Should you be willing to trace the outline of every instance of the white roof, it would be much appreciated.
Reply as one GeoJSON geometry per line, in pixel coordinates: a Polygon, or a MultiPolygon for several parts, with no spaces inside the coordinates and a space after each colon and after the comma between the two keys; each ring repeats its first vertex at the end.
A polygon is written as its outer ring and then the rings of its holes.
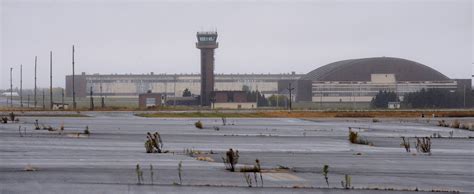
{"type": "Polygon", "coordinates": [[[10,95],[14,96],[18,96],[20,95],[16,92],[11,92],[13,93],[8,92],[4,92],[0,95],[3,96],[10,96],[10,95]]]}

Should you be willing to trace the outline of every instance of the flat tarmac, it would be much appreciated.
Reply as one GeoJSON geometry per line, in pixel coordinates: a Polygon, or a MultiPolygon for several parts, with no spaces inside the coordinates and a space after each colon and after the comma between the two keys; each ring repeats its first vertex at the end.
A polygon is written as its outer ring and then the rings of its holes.
{"type": "MultiPolygon", "coordinates": [[[[228,118],[224,127],[220,118],[142,118],[126,112],[90,112],[87,117],[20,117],[20,123],[0,124],[0,193],[278,193],[424,193],[414,191],[456,191],[469,193],[474,191],[474,152],[473,131],[435,126],[438,120],[452,121],[456,118],[386,118],[373,123],[372,119],[344,118],[304,119],[280,118],[228,118]],[[242,173],[226,171],[221,159],[229,148],[238,149],[240,154],[238,167],[252,166],[257,157],[262,163],[263,188],[254,184],[249,188],[242,173]],[[167,154],[146,154],[144,146],[147,132],[156,132],[161,134],[167,154]],[[432,136],[435,132],[444,138],[432,138],[432,154],[416,153],[413,137],[432,136]],[[349,127],[374,144],[373,146],[352,144],[347,140],[349,127]],[[34,130],[35,118],[42,125],[58,128],[64,124],[64,130],[61,134],[56,131],[34,130]],[[203,152],[197,156],[209,157],[213,162],[199,160],[184,153],[185,149],[203,152]],[[400,146],[401,136],[410,137],[412,148],[409,154],[400,146]],[[341,182],[346,174],[351,176],[353,190],[342,189],[341,182]],[[145,185],[137,185],[136,164],[141,165],[145,185]],[[322,171],[323,165],[329,165],[329,187],[326,183],[322,171]],[[182,185],[177,185],[179,181],[177,167],[182,160],[182,185]],[[193,124],[199,120],[204,124],[204,129],[196,129],[193,124]],[[91,135],[81,134],[87,125],[90,129],[91,135]],[[153,165],[153,183],[150,174],[150,165],[153,165]],[[28,167],[35,171],[25,171],[28,167]],[[454,136],[449,138],[451,130],[454,136]]],[[[474,118],[457,118],[463,123],[474,122],[474,118]]]]}

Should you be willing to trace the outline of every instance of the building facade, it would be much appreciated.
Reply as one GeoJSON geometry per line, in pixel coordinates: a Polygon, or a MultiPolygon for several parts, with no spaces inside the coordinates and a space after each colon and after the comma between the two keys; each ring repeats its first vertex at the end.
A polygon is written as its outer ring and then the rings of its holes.
{"type": "MultiPolygon", "coordinates": [[[[86,97],[90,95],[90,89],[92,86],[93,96],[104,96],[108,98],[138,98],[138,94],[145,93],[150,90],[154,93],[160,93],[170,97],[173,96],[180,97],[186,88],[190,90],[193,95],[198,96],[201,91],[201,78],[200,74],[156,74],[152,73],[146,74],[90,74],[83,73],[75,76],[75,83],[76,97],[86,97]]],[[[214,89],[218,91],[221,90],[234,91],[241,90],[245,85],[252,91],[258,90],[267,96],[278,93],[278,82],[295,81],[302,77],[302,74],[293,73],[284,74],[215,74],[215,84],[214,89]]],[[[66,76],[66,97],[72,97],[72,75],[66,76]]]]}

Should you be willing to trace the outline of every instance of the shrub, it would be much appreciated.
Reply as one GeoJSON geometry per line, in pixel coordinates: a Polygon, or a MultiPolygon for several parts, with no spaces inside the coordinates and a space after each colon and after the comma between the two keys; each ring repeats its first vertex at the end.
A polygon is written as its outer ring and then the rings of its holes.
{"type": "Polygon", "coordinates": [[[405,137],[401,137],[402,139],[402,143],[400,145],[404,147],[406,151],[407,152],[411,152],[409,139],[408,137],[406,141],[405,142],[405,137]]]}
{"type": "Polygon", "coordinates": [[[458,120],[454,120],[451,125],[452,128],[460,128],[460,122],[458,120]]]}
{"type": "Polygon", "coordinates": [[[147,140],[146,140],[144,145],[146,150],[146,153],[162,153],[162,149],[163,145],[162,139],[159,133],[157,132],[156,132],[152,135],[149,131],[147,134],[147,140]]]}
{"type": "Polygon", "coordinates": [[[38,120],[36,119],[34,124],[35,126],[35,130],[39,130],[42,128],[40,128],[38,120]]]}
{"type": "Polygon", "coordinates": [[[203,125],[201,121],[200,120],[196,122],[195,125],[196,128],[203,129],[203,125]]]}
{"type": "Polygon", "coordinates": [[[144,145],[146,150],[146,153],[152,153],[154,152],[154,148],[153,145],[150,140],[147,140],[144,145]]]}
{"type": "Polygon", "coordinates": [[[373,119],[372,120],[373,123],[379,122],[379,120],[375,118],[373,119]]]}
{"type": "Polygon", "coordinates": [[[324,165],[323,168],[322,173],[323,171],[323,175],[327,184],[327,185],[329,188],[328,175],[329,170],[328,172],[329,166],[328,165],[324,165]]]}
{"type": "MultiPolygon", "coordinates": [[[[84,134],[89,135],[90,135],[89,127],[87,126],[86,125],[84,132],[84,134]]],[[[62,130],[64,130],[64,128],[62,125],[62,130]]]]}
{"type": "Polygon", "coordinates": [[[444,120],[440,120],[439,122],[438,120],[438,126],[439,126],[443,127],[445,122],[444,120]]]}
{"type": "Polygon", "coordinates": [[[240,172],[260,172],[260,169],[259,169],[254,166],[245,166],[241,168],[240,167],[240,172]]]}
{"type": "Polygon", "coordinates": [[[420,138],[415,138],[417,139],[416,146],[417,151],[424,153],[428,153],[431,154],[431,139],[428,137],[424,137],[420,138]]]}
{"type": "Polygon", "coordinates": [[[239,157],[239,153],[238,150],[236,150],[234,151],[231,147],[226,153],[226,158],[222,157],[225,166],[227,170],[230,170],[231,172],[235,172],[235,166],[238,162],[239,157]]]}
{"type": "Polygon", "coordinates": [[[6,117],[1,117],[1,123],[7,124],[6,123],[8,122],[8,118],[6,117]]]}
{"type": "Polygon", "coordinates": [[[438,126],[443,127],[449,127],[450,126],[449,123],[444,120],[440,120],[442,121],[438,121],[438,126]]]}
{"type": "Polygon", "coordinates": [[[349,128],[349,140],[350,142],[355,144],[357,141],[358,137],[358,133],[351,130],[353,129],[349,128]]]}
{"type": "Polygon", "coordinates": [[[349,141],[354,144],[368,145],[373,146],[373,143],[370,142],[366,139],[364,139],[358,135],[358,133],[354,131],[349,127],[349,141]]]}

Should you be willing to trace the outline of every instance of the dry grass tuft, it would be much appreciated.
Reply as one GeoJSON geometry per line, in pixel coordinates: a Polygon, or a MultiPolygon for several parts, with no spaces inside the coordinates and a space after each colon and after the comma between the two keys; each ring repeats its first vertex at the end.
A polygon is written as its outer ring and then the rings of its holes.
{"type": "Polygon", "coordinates": [[[213,162],[215,162],[213,161],[215,160],[210,157],[200,156],[195,159],[201,161],[213,162]]]}
{"type": "Polygon", "coordinates": [[[24,169],[24,171],[37,171],[37,168],[33,167],[32,165],[28,164],[24,169]]]}
{"type": "Polygon", "coordinates": [[[200,120],[196,122],[195,125],[196,128],[203,129],[203,125],[201,121],[200,120]]]}

